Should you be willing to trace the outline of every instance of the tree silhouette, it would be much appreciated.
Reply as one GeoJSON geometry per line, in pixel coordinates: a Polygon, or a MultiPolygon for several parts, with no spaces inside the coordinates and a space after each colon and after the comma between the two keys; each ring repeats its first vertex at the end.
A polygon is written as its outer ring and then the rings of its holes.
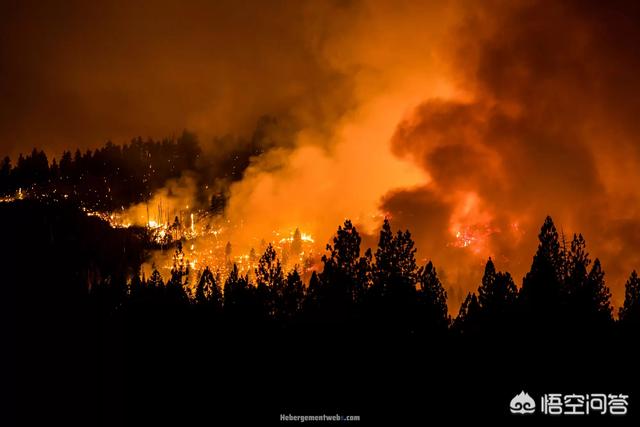
{"type": "Polygon", "coordinates": [[[276,305],[277,309],[276,314],[277,319],[286,323],[296,318],[303,306],[305,295],[304,286],[298,270],[294,269],[287,274],[285,286],[282,291],[282,303],[276,305]]]}
{"type": "Polygon", "coordinates": [[[319,277],[319,285],[317,293],[317,302],[319,310],[325,318],[337,320],[339,319],[346,320],[356,315],[356,305],[359,301],[359,296],[364,294],[363,284],[358,281],[360,264],[360,246],[361,238],[351,220],[346,220],[343,226],[339,226],[336,235],[333,239],[333,244],[328,244],[326,248],[329,254],[322,257],[324,268],[319,277]]]}
{"type": "Polygon", "coordinates": [[[154,265],[152,273],[147,282],[147,287],[151,288],[152,289],[163,289],[164,287],[164,283],[162,277],[160,273],[154,265]]]}
{"type": "Polygon", "coordinates": [[[544,333],[554,330],[553,324],[560,321],[562,308],[561,303],[563,280],[561,276],[564,266],[564,258],[558,238],[558,233],[551,217],[547,216],[539,234],[539,244],[529,272],[525,276],[519,296],[520,305],[524,319],[529,328],[533,329],[539,333],[544,333]]]}
{"type": "Polygon", "coordinates": [[[604,280],[604,272],[601,266],[600,260],[596,258],[587,278],[585,287],[581,296],[580,294],[580,300],[584,299],[585,316],[588,322],[593,327],[607,327],[612,320],[612,310],[610,304],[611,293],[604,280]]]}
{"type": "Polygon", "coordinates": [[[567,265],[565,279],[566,317],[574,330],[591,331],[595,328],[608,327],[612,321],[610,302],[610,292],[604,281],[604,276],[599,259],[595,260],[590,270],[591,261],[586,250],[586,242],[581,234],[573,235],[570,251],[566,258],[567,265]]]}
{"type": "MultiPolygon", "coordinates": [[[[185,131],[179,138],[157,141],[134,138],[129,144],[117,145],[107,141],[102,148],[87,152],[65,150],[59,161],[53,159],[50,164],[44,151],[35,149],[28,155],[20,154],[13,168],[8,156],[0,168],[0,194],[5,195],[16,191],[20,188],[30,190],[30,197],[55,200],[64,194],[65,198],[94,209],[111,210],[147,200],[154,191],[164,186],[169,179],[177,178],[185,171],[199,170],[200,175],[205,175],[209,165],[201,163],[202,158],[196,136],[185,131]]],[[[212,179],[225,177],[224,167],[219,167],[219,175],[212,179]]],[[[238,162],[232,159],[233,165],[226,165],[228,169],[238,162]]]]}
{"type": "Polygon", "coordinates": [[[237,323],[249,323],[255,320],[257,315],[261,313],[260,307],[257,305],[255,293],[255,289],[251,284],[247,275],[240,275],[237,265],[234,263],[224,285],[224,300],[223,309],[225,314],[231,321],[237,323]]]}
{"type": "Polygon", "coordinates": [[[173,257],[173,265],[171,271],[171,279],[167,282],[165,292],[169,302],[176,304],[187,303],[188,297],[186,291],[189,285],[189,276],[190,270],[188,261],[185,259],[185,255],[182,248],[182,243],[178,241],[173,257]]]}
{"type": "Polygon", "coordinates": [[[589,256],[586,250],[586,242],[581,234],[574,234],[571,244],[570,250],[566,257],[566,265],[564,281],[565,283],[565,296],[567,300],[569,310],[573,311],[577,311],[587,303],[584,299],[588,273],[588,269],[591,263],[589,256]]]}
{"type": "Polygon", "coordinates": [[[569,279],[567,280],[569,291],[570,293],[579,287],[586,277],[591,260],[586,250],[586,242],[582,235],[583,234],[574,234],[571,244],[570,252],[567,254],[566,259],[567,264],[566,273],[569,279]]]}
{"type": "Polygon", "coordinates": [[[416,326],[416,280],[418,269],[416,264],[414,243],[409,232],[398,231],[397,235],[393,235],[388,219],[385,219],[381,229],[377,249],[375,253],[375,263],[371,266],[372,285],[369,291],[369,315],[392,330],[414,330],[416,326]]]}
{"type": "Polygon", "coordinates": [[[475,293],[468,293],[459,310],[459,312],[453,323],[452,328],[455,333],[464,336],[475,336],[478,332],[478,327],[480,320],[481,308],[475,293]]]}
{"type": "Polygon", "coordinates": [[[619,320],[624,329],[632,329],[637,331],[640,326],[640,279],[636,271],[634,269],[625,285],[625,297],[623,305],[619,310],[619,320]]]}
{"type": "Polygon", "coordinates": [[[478,302],[481,314],[480,320],[483,324],[483,328],[487,328],[494,331],[510,325],[512,320],[511,315],[512,317],[517,299],[517,289],[510,274],[496,271],[495,266],[491,258],[489,258],[486,264],[481,284],[478,289],[478,302]]]}
{"type": "Polygon", "coordinates": [[[417,293],[419,330],[429,333],[442,334],[447,331],[450,321],[447,305],[447,294],[437,275],[436,269],[430,260],[426,265],[419,270],[418,275],[418,291],[417,293]]]}
{"type": "MultiPolygon", "coordinates": [[[[274,373],[296,378],[307,369],[318,370],[323,376],[366,375],[387,368],[390,375],[423,375],[428,382],[436,372],[422,366],[435,366],[452,380],[468,353],[474,357],[481,391],[502,372],[510,373],[522,363],[524,376],[540,364],[546,370],[559,359],[584,364],[588,369],[575,369],[578,375],[623,377],[630,373],[627,363],[611,363],[604,370],[597,366],[611,350],[634,361],[633,345],[640,322],[640,280],[635,270],[627,280],[624,306],[619,310],[620,335],[612,327],[610,296],[599,259],[591,262],[583,236],[575,235],[570,248],[560,242],[549,218],[545,223],[531,271],[525,277],[527,295],[520,296],[509,273],[499,271],[492,258],[488,259],[477,292],[467,294],[454,321],[450,321],[442,271],[439,276],[432,262],[417,269],[412,238],[407,231],[393,232],[388,220],[382,224],[377,250],[360,252],[361,238],[350,221],[339,227],[325,257],[322,273],[311,271],[306,290],[298,266],[286,274],[273,245],[264,244],[264,254],[252,264],[254,283],[234,263],[225,271],[224,293],[220,291],[221,278],[207,266],[197,278],[192,301],[185,289],[193,279],[181,242],[176,240],[168,285],[155,265],[148,279],[139,273],[147,246],[134,229],[115,229],[78,209],[26,200],[0,204],[9,240],[2,255],[8,267],[2,303],[15,292],[28,322],[35,313],[32,331],[44,330],[55,339],[45,342],[44,351],[64,343],[54,337],[80,323],[85,330],[65,342],[77,343],[79,336],[105,340],[101,345],[80,351],[78,360],[88,356],[89,365],[107,366],[116,383],[126,385],[142,371],[164,383],[169,375],[181,376],[194,372],[215,383],[221,394],[240,391],[251,381],[265,382],[265,390],[270,389],[274,373]],[[545,328],[557,328],[562,334],[550,337],[545,328]],[[529,333],[537,327],[544,330],[540,337],[529,333]],[[225,375],[236,388],[219,380],[225,375]],[[544,311],[557,308],[555,318],[544,311]],[[66,316],[65,322],[56,322],[56,316],[66,316]],[[328,351],[315,352],[318,343],[328,351]],[[406,361],[420,360],[420,367],[406,361]],[[40,268],[32,268],[36,259],[40,268]]],[[[42,349],[33,352],[32,370],[41,360],[42,349]]],[[[566,372],[565,364],[559,363],[551,373],[566,372]]],[[[138,393],[135,389],[127,394],[135,406],[138,393]]],[[[453,283],[450,288],[460,295],[462,283],[453,283]]]]}
{"type": "Polygon", "coordinates": [[[222,292],[219,283],[219,277],[214,276],[209,267],[206,267],[201,275],[196,288],[195,297],[196,303],[209,306],[214,311],[219,312],[222,308],[222,292]]]}
{"type": "Polygon", "coordinates": [[[359,258],[358,265],[356,271],[356,277],[355,282],[358,284],[354,290],[354,301],[359,304],[361,304],[367,299],[373,285],[373,259],[371,250],[369,247],[365,252],[363,256],[359,258]]]}
{"type": "Polygon", "coordinates": [[[283,310],[283,294],[285,286],[285,280],[283,270],[280,262],[277,257],[277,253],[270,242],[263,254],[258,261],[255,271],[256,289],[256,296],[263,311],[263,315],[267,317],[278,317],[283,310]]]}
{"type": "MultiPolygon", "coordinates": [[[[28,314],[40,313],[33,329],[46,328],[55,316],[67,316],[66,309],[72,308],[67,320],[50,331],[53,338],[64,329],[85,321],[92,326],[82,336],[105,336],[105,355],[93,348],[80,356],[99,353],[101,366],[113,364],[113,373],[129,379],[132,372],[148,369],[150,376],[165,380],[164,374],[172,369],[181,376],[196,363],[198,375],[210,374],[215,381],[220,369],[199,369],[203,363],[224,366],[240,391],[248,379],[264,381],[270,388],[272,373],[298,375],[306,369],[323,369],[322,374],[344,373],[352,369],[365,375],[390,365],[393,375],[431,371],[413,367],[407,360],[418,360],[426,366],[438,366],[430,353],[456,359],[444,368],[448,376],[460,366],[458,354],[488,355],[478,362],[479,383],[494,380],[498,369],[512,373],[511,358],[528,367],[544,362],[551,350],[573,363],[582,357],[597,362],[602,353],[613,349],[629,356],[640,322],[640,280],[635,270],[627,281],[624,305],[619,312],[620,335],[614,332],[609,291],[600,260],[591,261],[584,238],[576,233],[568,249],[548,217],[543,225],[538,248],[520,294],[510,274],[499,270],[489,257],[476,293],[468,293],[452,323],[443,282],[458,295],[464,283],[447,283],[431,262],[418,269],[412,237],[408,231],[393,231],[389,221],[382,223],[377,248],[361,252],[361,236],[349,220],[339,227],[323,259],[323,271],[294,269],[286,273],[274,245],[265,243],[262,257],[252,256],[252,280],[233,263],[224,273],[224,292],[219,288],[223,281],[209,266],[194,277],[180,241],[175,242],[172,267],[166,286],[155,264],[148,279],[139,272],[149,246],[139,229],[112,229],[108,224],[74,207],[25,200],[0,204],[9,240],[2,255],[7,265],[3,296],[15,292],[28,314]],[[320,356],[309,356],[317,342],[331,347],[320,356]],[[310,274],[307,289],[302,282],[310,274]],[[541,336],[530,333],[541,328],[541,336]],[[149,369],[155,359],[162,361],[149,369]],[[555,328],[558,335],[547,334],[555,328]],[[409,347],[414,353],[401,352],[409,347]],[[32,268],[36,259],[40,268],[32,268]]],[[[628,368],[608,367],[618,376],[628,368]]],[[[610,375],[609,370],[598,369],[597,374],[610,375]]],[[[80,163],[90,158],[80,153],[80,163]]],[[[54,339],[45,346],[61,344],[54,339]]]]}
{"type": "Polygon", "coordinates": [[[393,295],[394,292],[406,293],[406,289],[415,289],[416,278],[418,270],[415,258],[415,254],[416,250],[409,231],[398,231],[397,235],[393,235],[388,219],[385,219],[380,234],[378,247],[375,253],[375,264],[373,268],[373,284],[374,290],[382,295],[393,295]]]}
{"type": "Polygon", "coordinates": [[[308,320],[318,320],[320,315],[319,310],[319,300],[321,293],[321,288],[319,276],[316,271],[313,271],[309,280],[304,301],[303,302],[303,313],[304,317],[308,320]]]}
{"type": "Polygon", "coordinates": [[[72,158],[70,151],[64,151],[60,161],[59,167],[60,171],[60,178],[65,181],[70,181],[73,168],[72,158]]]}

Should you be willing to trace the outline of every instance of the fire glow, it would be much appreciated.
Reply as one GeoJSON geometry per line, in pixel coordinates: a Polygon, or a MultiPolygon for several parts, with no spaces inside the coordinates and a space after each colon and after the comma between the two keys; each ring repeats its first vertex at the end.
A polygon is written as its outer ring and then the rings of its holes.
{"type": "MultiPolygon", "coordinates": [[[[252,237],[253,245],[246,247],[234,244],[234,237],[242,232],[242,224],[236,224],[220,215],[214,215],[203,209],[194,210],[188,204],[182,210],[166,208],[170,204],[165,201],[164,208],[156,211],[166,213],[164,218],[155,217],[142,222],[144,218],[139,217],[137,223],[146,229],[151,240],[159,248],[152,252],[151,261],[142,269],[148,272],[154,267],[165,270],[170,270],[176,260],[174,250],[175,242],[182,242],[183,253],[179,255],[194,273],[198,273],[201,269],[208,267],[220,274],[223,279],[235,263],[241,273],[252,274],[258,260],[269,243],[277,252],[285,270],[297,269],[305,277],[317,261],[315,240],[309,233],[300,231],[296,226],[286,230],[273,230],[270,236],[263,238],[252,237]]],[[[110,226],[117,228],[126,228],[137,222],[131,217],[136,209],[118,215],[87,211],[87,215],[95,215],[108,222],[110,226]]]]}

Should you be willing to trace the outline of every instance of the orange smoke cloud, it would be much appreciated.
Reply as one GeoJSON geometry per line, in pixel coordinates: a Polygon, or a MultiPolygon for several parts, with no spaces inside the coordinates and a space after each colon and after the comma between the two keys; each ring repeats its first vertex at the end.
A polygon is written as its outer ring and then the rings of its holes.
{"type": "Polygon", "coordinates": [[[272,230],[292,230],[299,226],[313,234],[322,249],[340,223],[349,218],[358,224],[364,233],[375,233],[385,214],[380,205],[383,195],[395,189],[423,185],[430,179],[427,173],[415,164],[393,155],[389,144],[397,124],[408,110],[426,96],[450,96],[456,92],[442,72],[442,63],[434,43],[442,37],[450,17],[450,11],[442,5],[388,4],[381,2],[357,2],[349,7],[332,12],[336,19],[327,23],[327,36],[316,44],[317,52],[324,62],[341,74],[350,75],[352,92],[348,94],[325,94],[325,98],[347,97],[352,107],[328,126],[319,129],[313,119],[307,121],[295,136],[294,148],[276,149],[258,159],[248,168],[242,181],[231,186],[227,217],[234,223],[242,221],[244,230],[233,238],[240,242],[250,240],[250,236],[268,236],[272,230]],[[417,12],[422,20],[406,18],[417,12]],[[407,57],[406,53],[419,51],[423,54],[407,57]]]}
{"type": "MultiPolygon", "coordinates": [[[[272,240],[275,232],[287,235],[298,227],[312,235],[320,250],[344,218],[352,218],[366,234],[374,234],[384,215],[392,216],[392,226],[411,229],[422,259],[432,258],[448,285],[461,290],[476,289],[486,257],[493,256],[500,270],[510,270],[517,279],[529,268],[541,220],[550,213],[569,239],[573,232],[584,232],[591,254],[602,259],[616,304],[620,304],[622,284],[630,269],[640,267],[640,194],[636,183],[640,182],[640,122],[636,117],[640,108],[638,7],[626,2],[543,1],[431,2],[343,1],[339,2],[250,2],[239,7],[237,2],[178,4],[162,1],[153,8],[78,5],[74,13],[62,13],[57,5],[23,9],[19,4],[5,14],[0,28],[20,43],[2,44],[2,91],[6,101],[0,109],[0,135],[4,141],[23,141],[27,147],[49,141],[52,150],[87,140],[89,145],[137,134],[166,135],[186,127],[200,133],[206,153],[224,152],[239,139],[212,139],[212,135],[242,133],[265,113],[285,119],[287,131],[276,137],[267,154],[254,158],[241,181],[230,186],[226,216],[229,236],[238,252],[246,253],[259,239],[272,240]],[[32,27],[50,29],[46,43],[32,27]],[[46,23],[53,21],[69,30],[62,32],[46,23]]],[[[183,192],[202,192],[195,180],[183,192]]],[[[135,216],[146,215],[146,207],[137,206],[135,216]]],[[[22,147],[6,142],[8,152],[22,147]]]]}
{"type": "Polygon", "coordinates": [[[343,218],[352,217],[370,234],[384,214],[393,216],[393,224],[413,231],[421,257],[433,259],[445,272],[448,284],[468,291],[477,287],[485,259],[492,255],[502,269],[511,270],[517,279],[529,268],[539,225],[546,214],[552,214],[569,240],[574,231],[585,234],[592,255],[603,259],[616,303],[620,303],[622,285],[628,272],[640,263],[636,243],[640,237],[639,194],[632,182],[640,182],[638,128],[634,116],[639,98],[635,74],[640,62],[633,49],[640,33],[629,18],[638,12],[619,5],[613,7],[569,1],[554,4],[493,2],[479,9],[473,2],[459,2],[453,6],[402,4],[394,8],[380,2],[365,3],[357,9],[344,33],[327,39],[321,50],[332,67],[353,72],[355,108],[340,117],[318,141],[312,128],[305,128],[297,137],[296,148],[258,161],[231,191],[230,217],[246,219],[253,232],[262,234],[261,228],[304,225],[324,242],[343,218]]]}
{"type": "MultiPolygon", "coordinates": [[[[562,227],[568,240],[573,232],[583,232],[593,255],[600,257],[606,268],[616,304],[621,302],[624,278],[640,261],[637,244],[640,233],[640,218],[637,207],[640,196],[634,182],[639,182],[638,161],[638,124],[633,117],[638,106],[638,84],[634,76],[640,62],[635,50],[640,33],[632,22],[639,10],[623,4],[610,5],[569,1],[552,3],[540,2],[495,3],[481,9],[472,3],[463,4],[461,23],[453,33],[450,75],[468,96],[464,99],[426,99],[399,124],[393,139],[394,153],[419,163],[432,179],[429,185],[411,192],[404,191],[387,195],[384,206],[401,212],[410,198],[412,215],[395,215],[401,224],[415,229],[419,243],[434,238],[430,228],[424,228],[416,218],[415,211],[439,212],[433,219],[453,237],[462,238],[462,248],[497,258],[502,267],[520,277],[529,266],[540,220],[549,212],[562,227]]],[[[457,255],[441,250],[445,236],[439,235],[429,254],[447,269],[460,269],[462,254],[457,255]]]]}

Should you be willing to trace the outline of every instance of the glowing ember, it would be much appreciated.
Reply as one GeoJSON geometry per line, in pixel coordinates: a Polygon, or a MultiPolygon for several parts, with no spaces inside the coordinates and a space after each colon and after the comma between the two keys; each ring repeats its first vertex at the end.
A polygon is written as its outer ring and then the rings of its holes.
{"type": "Polygon", "coordinates": [[[457,231],[456,234],[456,241],[453,246],[464,248],[462,247],[468,247],[472,244],[475,239],[472,233],[471,233],[467,230],[463,231],[457,231]]]}
{"type": "Polygon", "coordinates": [[[478,255],[487,256],[491,255],[491,251],[489,246],[490,236],[495,233],[499,233],[499,230],[491,227],[489,224],[484,225],[478,225],[457,229],[454,234],[455,238],[449,246],[460,248],[469,248],[474,253],[478,255]]]}

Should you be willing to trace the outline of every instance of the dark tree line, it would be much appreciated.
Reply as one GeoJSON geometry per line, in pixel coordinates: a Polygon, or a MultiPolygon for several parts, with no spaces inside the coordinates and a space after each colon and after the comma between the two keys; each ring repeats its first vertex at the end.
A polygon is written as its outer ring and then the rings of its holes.
{"type": "MultiPolygon", "coordinates": [[[[586,249],[586,242],[581,234],[574,235],[569,247],[562,243],[551,217],[547,217],[540,231],[538,248],[533,258],[531,269],[524,277],[522,287],[518,289],[509,273],[497,271],[492,260],[488,260],[478,292],[468,294],[462,305],[458,316],[453,323],[453,330],[461,334],[496,333],[502,332],[509,333],[523,333],[529,336],[535,335],[558,336],[570,334],[579,336],[608,334],[614,325],[613,310],[610,303],[611,293],[604,280],[604,272],[598,258],[592,261],[586,249]]],[[[626,285],[625,303],[619,312],[619,325],[624,328],[630,327],[637,328],[639,324],[632,313],[640,309],[636,301],[638,297],[637,274],[633,271],[626,285]]]]}
{"type": "Polygon", "coordinates": [[[575,236],[573,245],[561,243],[550,218],[544,224],[532,266],[522,286],[489,259],[477,291],[468,295],[454,320],[449,318],[446,295],[433,263],[418,264],[412,237],[407,231],[393,232],[388,221],[383,224],[376,248],[362,252],[360,235],[350,221],[339,227],[318,270],[305,284],[296,270],[285,272],[272,247],[256,255],[256,268],[249,277],[232,266],[231,275],[223,278],[210,268],[194,273],[177,244],[172,268],[145,276],[139,272],[144,259],[145,238],[132,229],[114,229],[96,217],[86,215],[71,204],[26,200],[0,204],[0,213],[7,241],[0,248],[4,265],[0,289],[0,328],[9,358],[4,364],[22,419],[45,418],[75,419],[78,425],[96,425],[96,419],[105,419],[107,425],[148,424],[150,417],[163,421],[170,412],[182,426],[190,414],[214,418],[246,412],[260,420],[272,420],[273,414],[326,409],[366,415],[370,419],[387,412],[395,423],[399,414],[451,414],[463,407],[474,416],[488,410],[498,414],[508,411],[508,402],[519,390],[600,390],[618,393],[637,388],[637,351],[635,342],[640,326],[640,280],[634,271],[626,284],[625,302],[614,322],[600,263],[588,256],[583,238],[575,236]],[[566,340],[577,333],[580,340],[566,340]]]}
{"type": "Polygon", "coordinates": [[[258,119],[255,129],[249,138],[227,136],[215,138],[212,142],[212,150],[203,151],[195,134],[185,131],[178,137],[159,140],[135,138],[128,144],[119,145],[109,141],[100,148],[93,150],[64,151],[60,157],[49,159],[45,152],[34,148],[30,154],[21,154],[14,160],[7,156],[0,163],[0,196],[11,196],[20,191],[30,197],[37,199],[72,200],[92,209],[110,211],[148,200],[155,191],[163,187],[168,180],[178,178],[186,172],[192,173],[202,191],[199,202],[204,206],[209,206],[215,215],[223,212],[226,203],[225,186],[228,182],[239,180],[250,163],[250,158],[261,154],[276,143],[273,135],[278,133],[278,122],[269,116],[258,119]]]}
{"type": "Polygon", "coordinates": [[[328,253],[322,258],[323,268],[319,273],[313,272],[308,285],[304,286],[298,269],[285,272],[270,243],[257,262],[253,281],[248,274],[241,274],[235,264],[224,281],[207,267],[201,273],[192,296],[187,281],[188,270],[180,244],[176,249],[170,278],[165,284],[156,268],[148,279],[135,274],[131,282],[128,300],[134,311],[139,304],[157,304],[174,308],[190,306],[216,317],[223,316],[233,324],[272,324],[278,327],[287,327],[300,323],[338,327],[367,325],[390,334],[400,333],[413,334],[419,333],[444,334],[450,322],[446,302],[446,293],[431,262],[421,268],[416,264],[414,244],[408,231],[392,234],[388,220],[383,225],[378,248],[374,255],[369,249],[362,255],[360,249],[361,239],[357,229],[347,220],[327,247],[328,253]]]}
{"type": "MultiPolygon", "coordinates": [[[[509,272],[499,272],[490,257],[477,291],[468,294],[454,320],[448,315],[447,296],[432,262],[419,266],[415,258],[415,247],[409,231],[392,232],[389,220],[384,220],[376,250],[360,251],[361,238],[355,226],[348,219],[338,230],[322,259],[323,270],[313,273],[306,287],[296,269],[286,273],[270,244],[258,261],[253,281],[248,274],[241,274],[235,264],[225,281],[206,267],[193,287],[185,281],[189,273],[180,244],[176,250],[170,278],[166,284],[156,269],[148,279],[134,274],[127,301],[133,310],[141,302],[194,308],[215,318],[225,318],[235,324],[272,324],[282,328],[301,323],[332,328],[356,327],[360,330],[391,336],[444,336],[449,331],[455,336],[500,336],[524,333],[530,335],[591,334],[607,334],[615,326],[609,290],[604,281],[604,274],[599,259],[591,260],[583,237],[575,234],[569,248],[561,244],[552,219],[548,217],[540,230],[538,250],[519,290],[509,272]]],[[[634,270],[627,283],[624,306],[620,310],[618,323],[622,329],[638,329],[640,314],[640,281],[634,270]]]]}
{"type": "Polygon", "coordinates": [[[13,166],[10,157],[5,157],[0,170],[0,194],[11,194],[21,189],[36,198],[51,197],[81,201],[85,205],[96,209],[111,210],[143,201],[159,188],[163,186],[168,179],[179,177],[184,171],[195,169],[200,153],[200,148],[194,134],[185,131],[179,138],[158,141],[135,138],[130,144],[118,145],[108,142],[101,148],[82,152],[78,149],[74,153],[65,150],[59,160],[55,159],[49,162],[45,153],[35,149],[27,156],[20,155],[13,166]]]}

